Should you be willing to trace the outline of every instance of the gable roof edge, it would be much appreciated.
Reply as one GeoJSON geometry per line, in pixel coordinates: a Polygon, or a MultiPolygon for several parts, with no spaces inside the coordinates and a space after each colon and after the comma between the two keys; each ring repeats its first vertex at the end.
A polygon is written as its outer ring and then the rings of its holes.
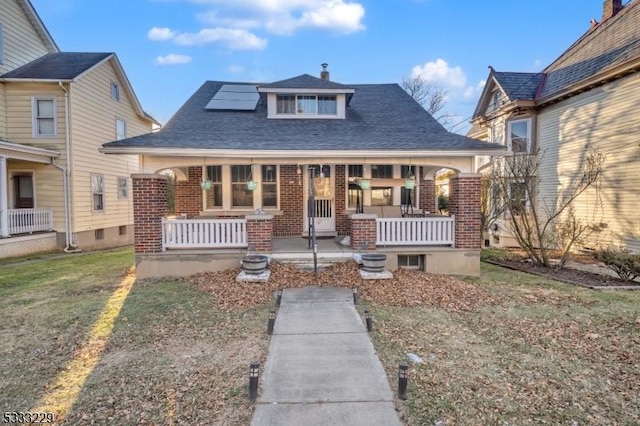
{"type": "Polygon", "coordinates": [[[18,4],[25,14],[26,14],[29,21],[31,23],[50,53],[57,53],[61,51],[35,9],[29,0],[16,0],[18,4]]]}

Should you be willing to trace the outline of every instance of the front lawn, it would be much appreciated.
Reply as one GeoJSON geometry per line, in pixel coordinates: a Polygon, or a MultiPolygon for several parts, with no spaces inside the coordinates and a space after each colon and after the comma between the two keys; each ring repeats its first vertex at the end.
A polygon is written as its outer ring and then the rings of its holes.
{"type": "Polygon", "coordinates": [[[64,256],[56,255],[20,262],[3,262],[0,275],[0,309],[3,317],[0,325],[3,341],[0,351],[0,406],[4,412],[54,411],[58,420],[65,418],[68,424],[248,424],[253,409],[246,396],[247,372],[250,361],[265,359],[268,341],[264,331],[268,312],[268,305],[256,308],[225,310],[213,307],[210,296],[187,283],[170,280],[134,282],[131,272],[133,257],[130,248],[104,252],[64,256]]]}
{"type": "Polygon", "coordinates": [[[374,341],[394,389],[397,385],[398,363],[405,361],[410,363],[409,398],[400,404],[405,422],[409,425],[549,424],[568,425],[640,424],[640,292],[596,292],[483,263],[481,278],[465,280],[493,296],[494,303],[468,310],[450,309],[446,307],[391,307],[378,304],[370,307],[375,319],[374,341]],[[413,364],[405,357],[408,352],[423,357],[423,364],[413,364]]]}

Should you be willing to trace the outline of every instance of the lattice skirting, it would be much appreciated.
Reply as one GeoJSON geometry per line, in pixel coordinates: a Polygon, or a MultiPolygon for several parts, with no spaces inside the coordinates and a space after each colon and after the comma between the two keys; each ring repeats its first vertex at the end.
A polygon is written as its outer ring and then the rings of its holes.
{"type": "Polygon", "coordinates": [[[7,258],[27,255],[29,254],[47,251],[52,251],[57,249],[57,241],[55,232],[40,234],[33,235],[12,237],[10,238],[0,239],[0,258],[7,258]]]}

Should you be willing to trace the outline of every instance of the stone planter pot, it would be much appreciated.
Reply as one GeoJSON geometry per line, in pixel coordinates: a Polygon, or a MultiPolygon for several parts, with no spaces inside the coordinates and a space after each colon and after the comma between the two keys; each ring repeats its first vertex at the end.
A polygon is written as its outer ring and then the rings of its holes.
{"type": "Polygon", "coordinates": [[[367,272],[376,273],[380,273],[385,270],[386,258],[386,254],[374,253],[366,253],[361,256],[362,261],[363,265],[363,269],[367,272]]]}
{"type": "Polygon", "coordinates": [[[243,257],[242,262],[242,268],[247,274],[256,275],[262,274],[266,270],[268,262],[268,257],[264,255],[248,255],[243,257]]]}

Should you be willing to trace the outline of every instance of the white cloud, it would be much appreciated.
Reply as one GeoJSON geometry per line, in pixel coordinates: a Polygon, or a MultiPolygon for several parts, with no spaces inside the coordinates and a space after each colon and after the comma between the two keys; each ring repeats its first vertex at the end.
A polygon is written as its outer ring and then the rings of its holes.
{"type": "Polygon", "coordinates": [[[165,41],[170,40],[175,37],[176,33],[169,28],[163,27],[154,27],[149,30],[148,35],[148,39],[155,41],[165,41]]]}
{"type": "Polygon", "coordinates": [[[427,81],[441,84],[447,88],[463,88],[466,84],[467,79],[465,74],[461,67],[450,67],[446,61],[442,59],[438,59],[435,61],[428,62],[421,66],[419,65],[414,67],[411,74],[414,78],[418,76],[427,81]]]}
{"type": "Polygon", "coordinates": [[[485,80],[481,80],[476,86],[468,86],[463,95],[464,100],[473,100],[477,98],[480,94],[485,86],[486,82],[485,80]]]}
{"type": "Polygon", "coordinates": [[[263,28],[270,32],[278,34],[290,34],[299,29],[310,28],[327,30],[347,34],[366,29],[362,23],[365,13],[364,5],[355,1],[343,0],[185,0],[194,3],[213,6],[215,10],[198,14],[197,17],[208,24],[219,25],[232,28],[263,28]]]}
{"type": "Polygon", "coordinates": [[[214,28],[205,28],[196,33],[182,33],[175,36],[174,40],[177,44],[186,46],[197,45],[201,45],[213,43],[219,43],[232,50],[260,50],[266,48],[267,44],[267,40],[259,37],[252,33],[244,29],[214,28]]]}
{"type": "Polygon", "coordinates": [[[165,56],[158,56],[155,60],[155,65],[170,65],[185,64],[191,62],[192,58],[190,56],[186,55],[174,54],[172,53],[165,56]]]}

